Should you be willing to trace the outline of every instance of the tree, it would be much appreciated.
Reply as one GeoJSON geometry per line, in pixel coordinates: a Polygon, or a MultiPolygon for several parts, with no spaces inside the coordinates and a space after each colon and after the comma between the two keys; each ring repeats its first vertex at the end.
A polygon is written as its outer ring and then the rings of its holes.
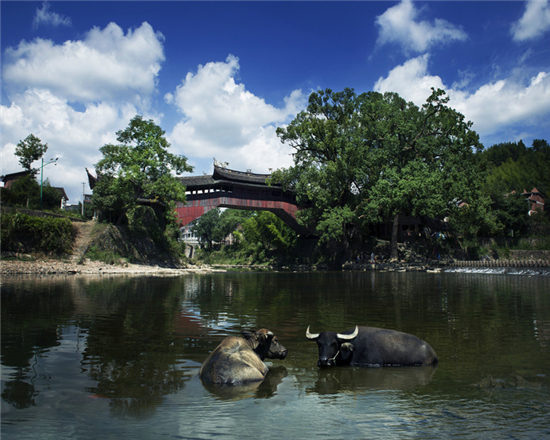
{"type": "Polygon", "coordinates": [[[19,162],[24,169],[30,171],[34,175],[37,170],[32,170],[32,163],[37,160],[43,157],[48,147],[46,143],[42,143],[42,141],[31,133],[23,140],[18,143],[15,150],[15,154],[19,157],[19,162]]]}
{"type": "Polygon", "coordinates": [[[192,167],[188,165],[185,157],[167,152],[170,145],[164,136],[165,132],[151,120],[145,120],[137,114],[130,122],[127,128],[117,132],[117,139],[120,144],[107,144],[100,148],[103,158],[95,165],[98,178],[92,201],[95,208],[102,212],[104,216],[116,223],[126,223],[138,205],[149,205],[154,209],[161,226],[173,221],[173,210],[175,201],[185,201],[185,189],[175,176],[187,171],[192,171],[192,167]]]}
{"type": "Polygon", "coordinates": [[[489,169],[489,173],[487,177],[487,189],[493,198],[498,198],[504,193],[514,191],[519,192],[535,187],[547,195],[550,191],[550,151],[550,147],[545,140],[535,139],[531,148],[526,148],[522,141],[515,143],[503,143],[494,145],[480,153],[480,158],[487,161],[489,169]]]}
{"type": "Polygon", "coordinates": [[[245,245],[251,255],[260,261],[264,261],[270,257],[279,256],[279,257],[286,256],[292,248],[296,245],[297,239],[297,234],[272,212],[266,211],[257,211],[242,223],[245,245]]]}
{"type": "Polygon", "coordinates": [[[243,223],[249,218],[254,215],[254,211],[249,211],[234,209],[228,209],[222,210],[216,208],[209,211],[194,221],[192,228],[193,232],[206,247],[211,250],[214,242],[219,242],[226,238],[229,234],[233,233],[239,225],[243,223]]]}
{"type": "Polygon", "coordinates": [[[207,249],[212,249],[214,241],[220,241],[223,237],[219,228],[220,218],[220,210],[217,208],[213,208],[194,221],[192,228],[193,233],[198,237],[199,241],[207,247],[207,249]]]}
{"type": "Polygon", "coordinates": [[[310,96],[307,110],[301,113],[285,128],[279,128],[277,132],[283,142],[288,142],[295,150],[293,168],[276,172],[274,179],[295,190],[300,204],[307,207],[300,211],[300,221],[317,230],[323,243],[338,241],[348,246],[365,232],[369,225],[376,222],[392,222],[392,256],[397,257],[397,236],[400,215],[426,216],[440,218],[457,214],[459,202],[467,202],[471,207],[479,201],[478,189],[485,179],[473,152],[481,148],[478,136],[471,128],[471,122],[464,121],[464,116],[447,106],[448,99],[443,90],[433,90],[432,94],[421,108],[393,93],[370,92],[357,95],[350,89],[335,93],[330,90],[315,92],[310,96]]]}

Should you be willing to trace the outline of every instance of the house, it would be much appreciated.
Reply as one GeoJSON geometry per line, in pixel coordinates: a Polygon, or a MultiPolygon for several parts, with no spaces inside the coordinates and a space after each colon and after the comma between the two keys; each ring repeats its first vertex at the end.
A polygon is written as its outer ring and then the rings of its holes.
{"type": "MultiPolygon", "coordinates": [[[[29,175],[33,175],[33,171],[25,170],[20,172],[12,173],[1,176],[1,180],[3,184],[3,189],[10,190],[15,182],[20,179],[29,175]]],[[[63,187],[51,187],[58,195],[59,199],[59,205],[60,209],[64,209],[69,199],[63,187]]]]}
{"type": "Polygon", "coordinates": [[[522,194],[528,201],[528,215],[530,216],[538,212],[544,212],[545,201],[543,196],[541,192],[535,187],[530,191],[526,191],[525,188],[522,194]]]}
{"type": "Polygon", "coordinates": [[[60,200],[60,209],[64,210],[69,199],[63,187],[51,187],[58,193],[60,200]]]}
{"type": "Polygon", "coordinates": [[[1,176],[2,184],[3,182],[3,187],[6,189],[10,189],[14,182],[23,177],[30,175],[32,172],[28,170],[24,170],[19,172],[8,174],[1,176]]]}

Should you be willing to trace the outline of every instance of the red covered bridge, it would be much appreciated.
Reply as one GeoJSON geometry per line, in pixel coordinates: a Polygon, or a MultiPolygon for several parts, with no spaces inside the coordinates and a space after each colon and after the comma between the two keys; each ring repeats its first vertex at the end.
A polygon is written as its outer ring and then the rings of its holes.
{"type": "Polygon", "coordinates": [[[183,177],[179,179],[186,187],[186,202],[177,204],[176,210],[181,226],[186,225],[210,210],[219,207],[253,210],[268,210],[275,214],[298,233],[307,234],[307,230],[297,223],[296,216],[298,208],[294,194],[288,191],[284,191],[280,185],[274,184],[268,185],[269,174],[258,174],[227,169],[214,164],[214,170],[213,175],[183,177]]]}

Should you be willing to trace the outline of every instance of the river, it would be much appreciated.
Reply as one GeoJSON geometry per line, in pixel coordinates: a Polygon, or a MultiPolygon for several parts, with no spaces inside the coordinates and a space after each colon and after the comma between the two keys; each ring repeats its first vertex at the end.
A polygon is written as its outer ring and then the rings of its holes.
{"type": "Polygon", "coordinates": [[[1,439],[211,439],[392,438],[405,439],[550,438],[550,276],[443,273],[320,272],[316,273],[240,273],[192,274],[176,277],[79,276],[3,277],[1,295],[1,439]],[[438,367],[318,369],[316,344],[305,339],[305,329],[309,324],[313,333],[325,330],[344,331],[358,324],[391,328],[415,334],[432,345],[440,358],[438,367]],[[289,351],[287,359],[268,362],[270,372],[265,382],[255,387],[205,388],[197,376],[202,361],[225,336],[261,326],[273,330],[289,351]]]}

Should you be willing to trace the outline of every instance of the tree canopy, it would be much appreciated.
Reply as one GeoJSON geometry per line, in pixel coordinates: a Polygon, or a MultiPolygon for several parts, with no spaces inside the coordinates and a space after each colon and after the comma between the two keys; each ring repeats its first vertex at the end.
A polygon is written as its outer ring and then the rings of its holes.
{"type": "MultiPolygon", "coordinates": [[[[305,225],[316,230],[324,243],[336,242],[350,244],[374,222],[393,222],[392,255],[396,255],[397,230],[400,215],[427,216],[440,219],[458,214],[460,204],[478,208],[481,199],[479,189],[484,180],[479,161],[475,160],[475,152],[481,149],[478,135],[462,115],[447,105],[448,99],[442,90],[434,90],[422,108],[406,101],[397,94],[370,92],[357,95],[352,89],[336,92],[328,90],[311,93],[307,109],[299,114],[287,127],[279,128],[277,132],[282,141],[289,143],[294,150],[294,167],[276,172],[274,179],[295,190],[300,204],[308,207],[300,211],[299,218],[305,225]]],[[[483,215],[485,208],[467,210],[476,216],[483,215]]]]}
{"type": "Polygon", "coordinates": [[[49,146],[31,133],[25,139],[20,141],[16,146],[15,153],[19,158],[19,162],[24,169],[33,173],[36,174],[36,170],[32,170],[32,163],[43,157],[49,146]]]}
{"type": "Polygon", "coordinates": [[[98,178],[93,197],[94,207],[116,223],[127,221],[129,213],[139,204],[145,204],[153,207],[162,221],[162,216],[173,215],[173,202],[185,200],[185,189],[175,176],[187,171],[192,171],[192,167],[187,164],[187,160],[184,156],[172,154],[168,150],[170,145],[164,136],[165,132],[151,120],[145,120],[137,114],[130,122],[127,128],[116,133],[119,144],[107,144],[100,148],[103,158],[95,165],[98,178]]]}
{"type": "Polygon", "coordinates": [[[529,190],[535,187],[546,195],[550,195],[550,146],[546,140],[535,139],[529,149],[522,141],[497,144],[485,149],[479,156],[487,161],[489,174],[487,179],[488,189],[491,195],[497,196],[505,192],[529,190]]]}

